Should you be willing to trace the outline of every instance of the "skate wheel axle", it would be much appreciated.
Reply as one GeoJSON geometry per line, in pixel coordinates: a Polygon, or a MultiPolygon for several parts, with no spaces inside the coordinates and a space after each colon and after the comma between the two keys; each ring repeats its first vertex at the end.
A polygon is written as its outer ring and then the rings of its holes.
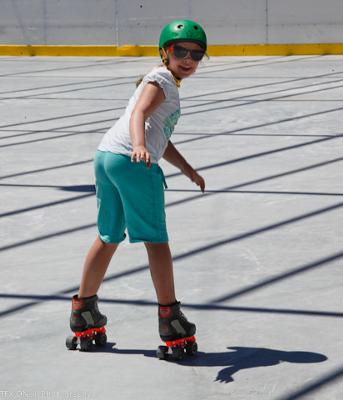
{"type": "Polygon", "coordinates": [[[161,360],[166,359],[171,359],[176,361],[180,361],[186,356],[184,355],[192,356],[196,355],[198,347],[197,345],[195,336],[165,342],[166,346],[159,346],[156,352],[157,358],[161,360]]]}
{"type": "Polygon", "coordinates": [[[74,332],[74,336],[67,337],[66,342],[66,347],[70,350],[76,350],[79,345],[80,351],[90,351],[93,346],[93,340],[95,345],[101,347],[106,345],[107,341],[106,330],[104,326],[99,328],[93,328],[80,332],[74,332]]]}

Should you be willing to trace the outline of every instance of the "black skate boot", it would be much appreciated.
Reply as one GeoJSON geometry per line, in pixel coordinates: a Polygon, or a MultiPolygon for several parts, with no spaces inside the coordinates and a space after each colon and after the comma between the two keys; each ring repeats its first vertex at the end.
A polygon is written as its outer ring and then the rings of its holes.
{"type": "Polygon", "coordinates": [[[177,302],[169,306],[163,306],[159,305],[158,311],[159,317],[159,332],[161,339],[165,342],[166,346],[159,346],[157,353],[157,357],[160,359],[167,359],[169,348],[171,348],[172,358],[176,360],[183,360],[185,353],[189,355],[195,355],[197,351],[197,345],[195,336],[196,328],[195,324],[189,322],[180,309],[180,302],[177,302]]]}
{"type": "Polygon", "coordinates": [[[67,337],[66,344],[67,348],[74,351],[79,343],[81,351],[87,351],[91,349],[94,340],[96,345],[100,346],[104,346],[107,341],[106,331],[105,326],[107,322],[107,317],[100,313],[97,302],[98,298],[97,294],[91,297],[80,298],[75,294],[72,299],[72,309],[70,319],[70,327],[74,334],[74,336],[67,337]]]}

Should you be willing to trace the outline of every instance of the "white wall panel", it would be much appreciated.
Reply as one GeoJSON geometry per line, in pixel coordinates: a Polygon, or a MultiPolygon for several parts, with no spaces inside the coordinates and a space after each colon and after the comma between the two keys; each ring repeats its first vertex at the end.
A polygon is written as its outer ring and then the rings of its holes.
{"type": "Polygon", "coordinates": [[[266,35],[266,28],[265,23],[266,17],[265,0],[212,0],[212,2],[195,0],[183,1],[179,0],[167,1],[145,0],[128,2],[124,0],[118,0],[118,6],[120,18],[119,23],[120,28],[119,39],[119,44],[132,43],[151,44],[156,43],[161,29],[166,23],[175,18],[193,18],[204,26],[208,34],[209,42],[218,44],[237,43],[249,43],[264,42],[266,35]]]}
{"type": "Polygon", "coordinates": [[[46,3],[39,0],[24,1],[16,0],[1,0],[0,19],[0,41],[3,43],[23,43],[27,44],[40,43],[44,41],[45,33],[47,28],[45,20],[46,18],[46,3]]]}
{"type": "Polygon", "coordinates": [[[214,44],[292,43],[310,43],[343,42],[343,0],[166,0],[1,0],[0,9],[0,43],[53,44],[156,44],[162,26],[173,18],[192,18],[203,24],[208,35],[209,43],[214,44]]]}
{"type": "Polygon", "coordinates": [[[97,44],[103,42],[109,42],[114,43],[115,39],[115,15],[113,5],[113,0],[103,0],[99,1],[89,0],[49,0],[47,6],[47,24],[48,28],[46,37],[49,44],[58,44],[62,41],[69,44],[78,43],[97,44]]]}
{"type": "Polygon", "coordinates": [[[268,9],[268,20],[269,24],[268,35],[270,43],[326,43],[343,42],[343,0],[337,0],[269,0],[268,9]]]}
{"type": "Polygon", "coordinates": [[[208,33],[209,42],[217,44],[261,43],[265,41],[266,33],[266,17],[265,0],[213,0],[208,2],[202,1],[193,1],[194,5],[192,9],[193,16],[202,21],[208,33]]]}
{"type": "Polygon", "coordinates": [[[189,2],[182,0],[165,1],[147,0],[133,0],[129,1],[125,0],[117,0],[116,3],[118,19],[118,25],[119,29],[118,40],[119,44],[156,44],[158,39],[161,28],[172,19],[183,18],[188,15],[189,8],[188,7],[189,2]]]}
{"type": "Polygon", "coordinates": [[[276,17],[275,22],[288,24],[301,23],[307,24],[318,23],[329,24],[333,22],[342,22],[343,2],[340,0],[316,0],[269,0],[268,5],[268,9],[270,14],[270,18],[276,17]]]}
{"type": "Polygon", "coordinates": [[[114,43],[115,37],[115,20],[113,0],[101,0],[97,1],[91,0],[1,0],[0,13],[0,43],[52,44],[85,44],[114,43]]]}

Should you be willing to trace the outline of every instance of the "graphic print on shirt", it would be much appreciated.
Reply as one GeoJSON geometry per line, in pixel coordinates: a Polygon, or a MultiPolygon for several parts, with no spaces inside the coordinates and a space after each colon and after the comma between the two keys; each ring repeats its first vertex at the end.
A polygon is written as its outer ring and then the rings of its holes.
{"type": "Polygon", "coordinates": [[[174,128],[181,114],[180,109],[178,109],[165,119],[164,123],[164,127],[163,129],[165,137],[166,135],[167,140],[169,140],[174,130],[174,128]]]}

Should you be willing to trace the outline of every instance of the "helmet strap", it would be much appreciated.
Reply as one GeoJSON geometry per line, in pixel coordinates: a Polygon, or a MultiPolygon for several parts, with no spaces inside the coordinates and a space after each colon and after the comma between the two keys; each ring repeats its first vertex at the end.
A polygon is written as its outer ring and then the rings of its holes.
{"type": "Polygon", "coordinates": [[[167,69],[171,72],[176,85],[178,88],[182,85],[181,84],[182,79],[176,76],[172,70],[170,70],[170,69],[167,65],[167,69]]]}
{"type": "Polygon", "coordinates": [[[174,80],[177,87],[179,88],[181,85],[181,79],[176,76],[172,70],[168,67],[169,65],[169,60],[168,55],[165,49],[163,48],[161,48],[160,51],[160,55],[162,59],[162,62],[172,74],[174,80]]]}
{"type": "Polygon", "coordinates": [[[164,48],[161,48],[160,50],[160,54],[163,64],[167,66],[169,63],[168,57],[167,53],[164,48]]]}

